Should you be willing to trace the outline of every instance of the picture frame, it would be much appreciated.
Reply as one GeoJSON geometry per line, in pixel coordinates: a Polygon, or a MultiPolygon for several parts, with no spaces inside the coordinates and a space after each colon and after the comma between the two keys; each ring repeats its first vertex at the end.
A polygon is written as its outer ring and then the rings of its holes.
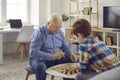
{"type": "Polygon", "coordinates": [[[90,14],[92,11],[92,7],[84,7],[83,11],[83,15],[90,15],[90,14]]]}

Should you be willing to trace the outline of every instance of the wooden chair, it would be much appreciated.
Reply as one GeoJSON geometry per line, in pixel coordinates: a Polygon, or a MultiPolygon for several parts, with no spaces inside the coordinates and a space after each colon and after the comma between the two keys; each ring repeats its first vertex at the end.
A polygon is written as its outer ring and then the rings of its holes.
{"type": "Polygon", "coordinates": [[[27,72],[25,80],[29,80],[28,79],[30,75],[34,74],[30,67],[26,67],[28,68],[25,68],[27,72]]]}
{"type": "MultiPolygon", "coordinates": [[[[25,68],[27,72],[25,80],[28,80],[29,76],[33,74],[34,74],[34,73],[30,67],[27,67],[25,68]]],[[[51,80],[54,80],[54,76],[52,74],[51,76],[51,80]]]]}

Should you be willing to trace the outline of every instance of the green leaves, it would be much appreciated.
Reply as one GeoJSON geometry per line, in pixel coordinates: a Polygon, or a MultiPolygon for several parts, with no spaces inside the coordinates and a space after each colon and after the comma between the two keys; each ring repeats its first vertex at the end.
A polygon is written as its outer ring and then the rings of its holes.
{"type": "Polygon", "coordinates": [[[62,15],[62,21],[64,22],[70,19],[69,18],[67,15],[63,14],[62,15]]]}
{"type": "Polygon", "coordinates": [[[65,14],[62,14],[62,21],[65,22],[69,20],[70,19],[74,19],[73,15],[72,17],[71,15],[70,17],[65,14]]]}
{"type": "Polygon", "coordinates": [[[5,23],[10,23],[10,21],[9,20],[5,20],[5,23]]]}

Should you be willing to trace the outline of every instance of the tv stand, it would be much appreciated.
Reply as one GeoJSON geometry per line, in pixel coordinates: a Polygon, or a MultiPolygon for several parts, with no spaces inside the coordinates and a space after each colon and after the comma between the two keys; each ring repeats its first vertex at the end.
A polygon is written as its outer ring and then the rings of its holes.
{"type": "Polygon", "coordinates": [[[120,32],[120,30],[113,30],[111,31],[120,32]]]}

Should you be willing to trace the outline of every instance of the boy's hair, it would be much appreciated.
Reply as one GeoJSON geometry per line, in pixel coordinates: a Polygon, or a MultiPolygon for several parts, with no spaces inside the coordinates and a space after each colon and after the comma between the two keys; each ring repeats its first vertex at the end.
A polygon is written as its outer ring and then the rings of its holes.
{"type": "Polygon", "coordinates": [[[89,22],[87,20],[83,19],[78,19],[77,22],[76,20],[72,26],[71,34],[73,34],[77,36],[78,36],[78,33],[82,34],[84,37],[87,37],[91,35],[91,26],[89,22]]]}

